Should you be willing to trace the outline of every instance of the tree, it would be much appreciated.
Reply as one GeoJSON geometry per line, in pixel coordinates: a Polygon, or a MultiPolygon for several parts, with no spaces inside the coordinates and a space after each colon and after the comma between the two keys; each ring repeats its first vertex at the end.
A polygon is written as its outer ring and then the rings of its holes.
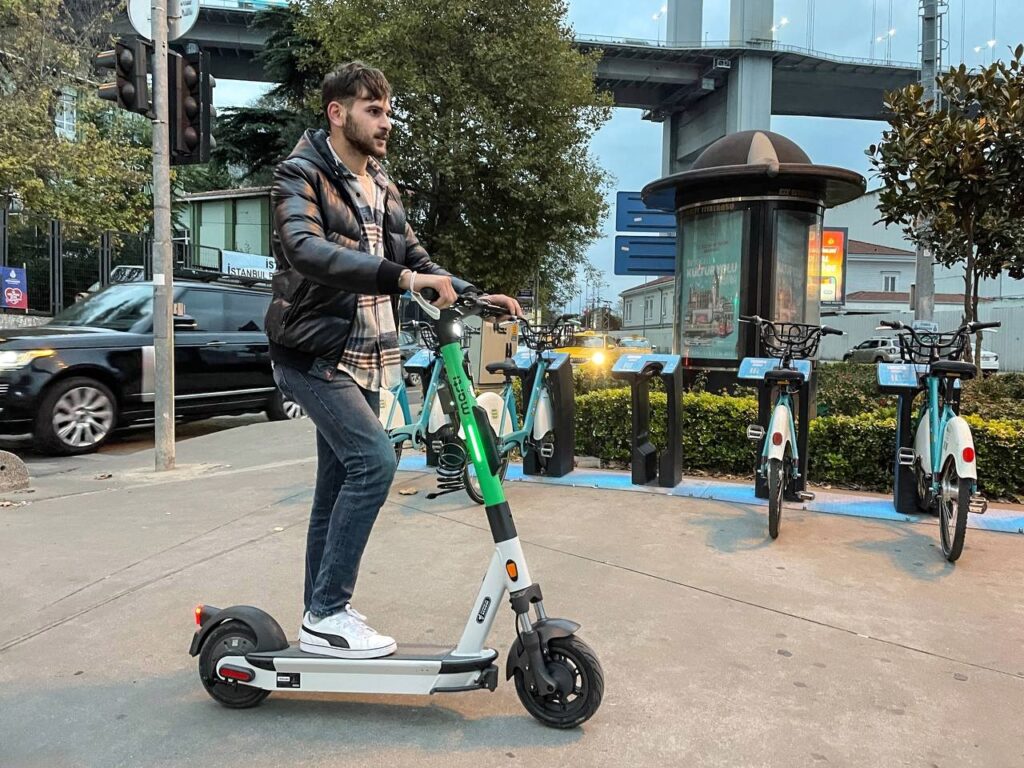
{"type": "MultiPolygon", "coordinates": [[[[387,163],[389,174],[404,190],[411,223],[433,258],[453,272],[489,289],[513,293],[531,285],[539,272],[542,296],[552,304],[562,300],[607,209],[602,192],[607,179],[588,153],[589,139],[610,114],[610,99],[594,91],[593,76],[596,60],[573,49],[564,0],[387,0],[310,0],[271,17],[279,41],[272,60],[263,59],[282,84],[271,96],[299,119],[281,115],[252,128],[264,141],[265,158],[291,149],[287,137],[296,125],[324,124],[319,111],[319,85],[322,75],[345,60],[360,59],[383,70],[391,81],[396,122],[387,163]]],[[[253,155],[236,141],[232,162],[246,164],[253,155]]],[[[235,111],[229,119],[252,120],[260,116],[235,111]]]]}
{"type": "MultiPolygon", "coordinates": [[[[947,266],[964,265],[964,317],[967,322],[978,319],[978,282],[984,277],[995,277],[1006,268],[1014,278],[1024,276],[1024,113],[1024,46],[1019,46],[1009,62],[997,61],[985,69],[970,71],[963,65],[937,77],[940,108],[923,100],[923,87],[917,84],[888,95],[885,103],[891,128],[883,133],[882,141],[867,152],[884,187],[879,197],[883,223],[900,225],[912,241],[931,250],[937,262],[947,266]]],[[[980,361],[980,344],[976,345],[976,362],[980,361]]]]}
{"type": "Polygon", "coordinates": [[[119,4],[111,0],[81,0],[72,4],[55,0],[0,0],[0,198],[15,199],[35,212],[63,220],[79,235],[95,235],[105,230],[138,231],[151,214],[148,191],[150,153],[147,144],[139,140],[138,118],[106,108],[94,95],[91,59],[105,41],[110,17],[119,4]],[[64,120],[66,131],[58,132],[54,126],[59,114],[64,120]]]}

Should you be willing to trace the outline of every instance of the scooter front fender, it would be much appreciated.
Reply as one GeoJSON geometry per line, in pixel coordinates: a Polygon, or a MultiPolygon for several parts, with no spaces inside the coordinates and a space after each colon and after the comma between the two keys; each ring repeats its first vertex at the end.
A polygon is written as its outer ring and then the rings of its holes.
{"type": "MultiPolygon", "coordinates": [[[[557,618],[548,618],[533,622],[533,630],[540,638],[541,648],[545,647],[551,639],[572,636],[580,628],[579,624],[570,620],[557,618]]],[[[517,669],[525,675],[530,674],[528,668],[530,662],[527,649],[522,642],[516,642],[510,651],[506,663],[506,679],[511,679],[517,669]]]]}

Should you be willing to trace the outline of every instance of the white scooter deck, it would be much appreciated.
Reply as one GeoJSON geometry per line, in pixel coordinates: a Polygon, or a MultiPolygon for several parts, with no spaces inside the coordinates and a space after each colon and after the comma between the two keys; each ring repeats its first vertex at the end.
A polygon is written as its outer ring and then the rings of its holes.
{"type": "Polygon", "coordinates": [[[498,657],[497,650],[485,648],[475,655],[454,655],[451,646],[417,645],[402,645],[394,655],[372,659],[346,659],[314,654],[300,650],[296,643],[287,648],[270,652],[252,652],[242,656],[224,656],[217,664],[218,674],[224,665],[251,670],[255,676],[247,685],[270,690],[297,690],[342,693],[427,694],[450,691],[492,687],[497,679],[497,669],[492,664],[498,657]]]}

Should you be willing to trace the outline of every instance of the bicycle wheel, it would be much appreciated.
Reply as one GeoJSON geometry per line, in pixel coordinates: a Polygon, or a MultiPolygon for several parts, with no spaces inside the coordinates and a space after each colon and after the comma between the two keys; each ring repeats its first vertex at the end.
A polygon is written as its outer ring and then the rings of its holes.
{"type": "Polygon", "coordinates": [[[944,555],[949,562],[955,562],[961,555],[965,538],[967,519],[972,488],[972,481],[968,478],[958,478],[955,460],[949,458],[941,475],[939,504],[940,512],[940,536],[944,555]]]}
{"type": "MultiPolygon", "coordinates": [[[[467,461],[463,474],[463,480],[468,495],[474,502],[481,505],[485,503],[482,491],[475,467],[472,461],[467,461]]],[[[499,464],[498,478],[499,483],[503,483],[506,476],[509,464],[509,453],[502,454],[499,464]]]]}
{"type": "Polygon", "coordinates": [[[778,459],[770,459],[768,469],[769,534],[772,539],[777,539],[779,532],[784,492],[786,484],[785,461],[778,459]]]}

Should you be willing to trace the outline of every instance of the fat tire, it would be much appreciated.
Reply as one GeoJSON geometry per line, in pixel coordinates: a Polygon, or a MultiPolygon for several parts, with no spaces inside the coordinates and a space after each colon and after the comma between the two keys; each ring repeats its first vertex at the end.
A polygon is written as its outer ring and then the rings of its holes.
{"type": "Polygon", "coordinates": [[[571,729],[583,724],[596,713],[603,697],[604,683],[603,671],[594,651],[578,637],[572,636],[551,639],[544,655],[549,664],[565,664],[568,658],[579,677],[580,693],[576,699],[567,704],[560,702],[553,696],[542,696],[528,688],[522,672],[517,670],[515,677],[516,691],[523,706],[533,717],[546,726],[559,729],[571,729]]]}

